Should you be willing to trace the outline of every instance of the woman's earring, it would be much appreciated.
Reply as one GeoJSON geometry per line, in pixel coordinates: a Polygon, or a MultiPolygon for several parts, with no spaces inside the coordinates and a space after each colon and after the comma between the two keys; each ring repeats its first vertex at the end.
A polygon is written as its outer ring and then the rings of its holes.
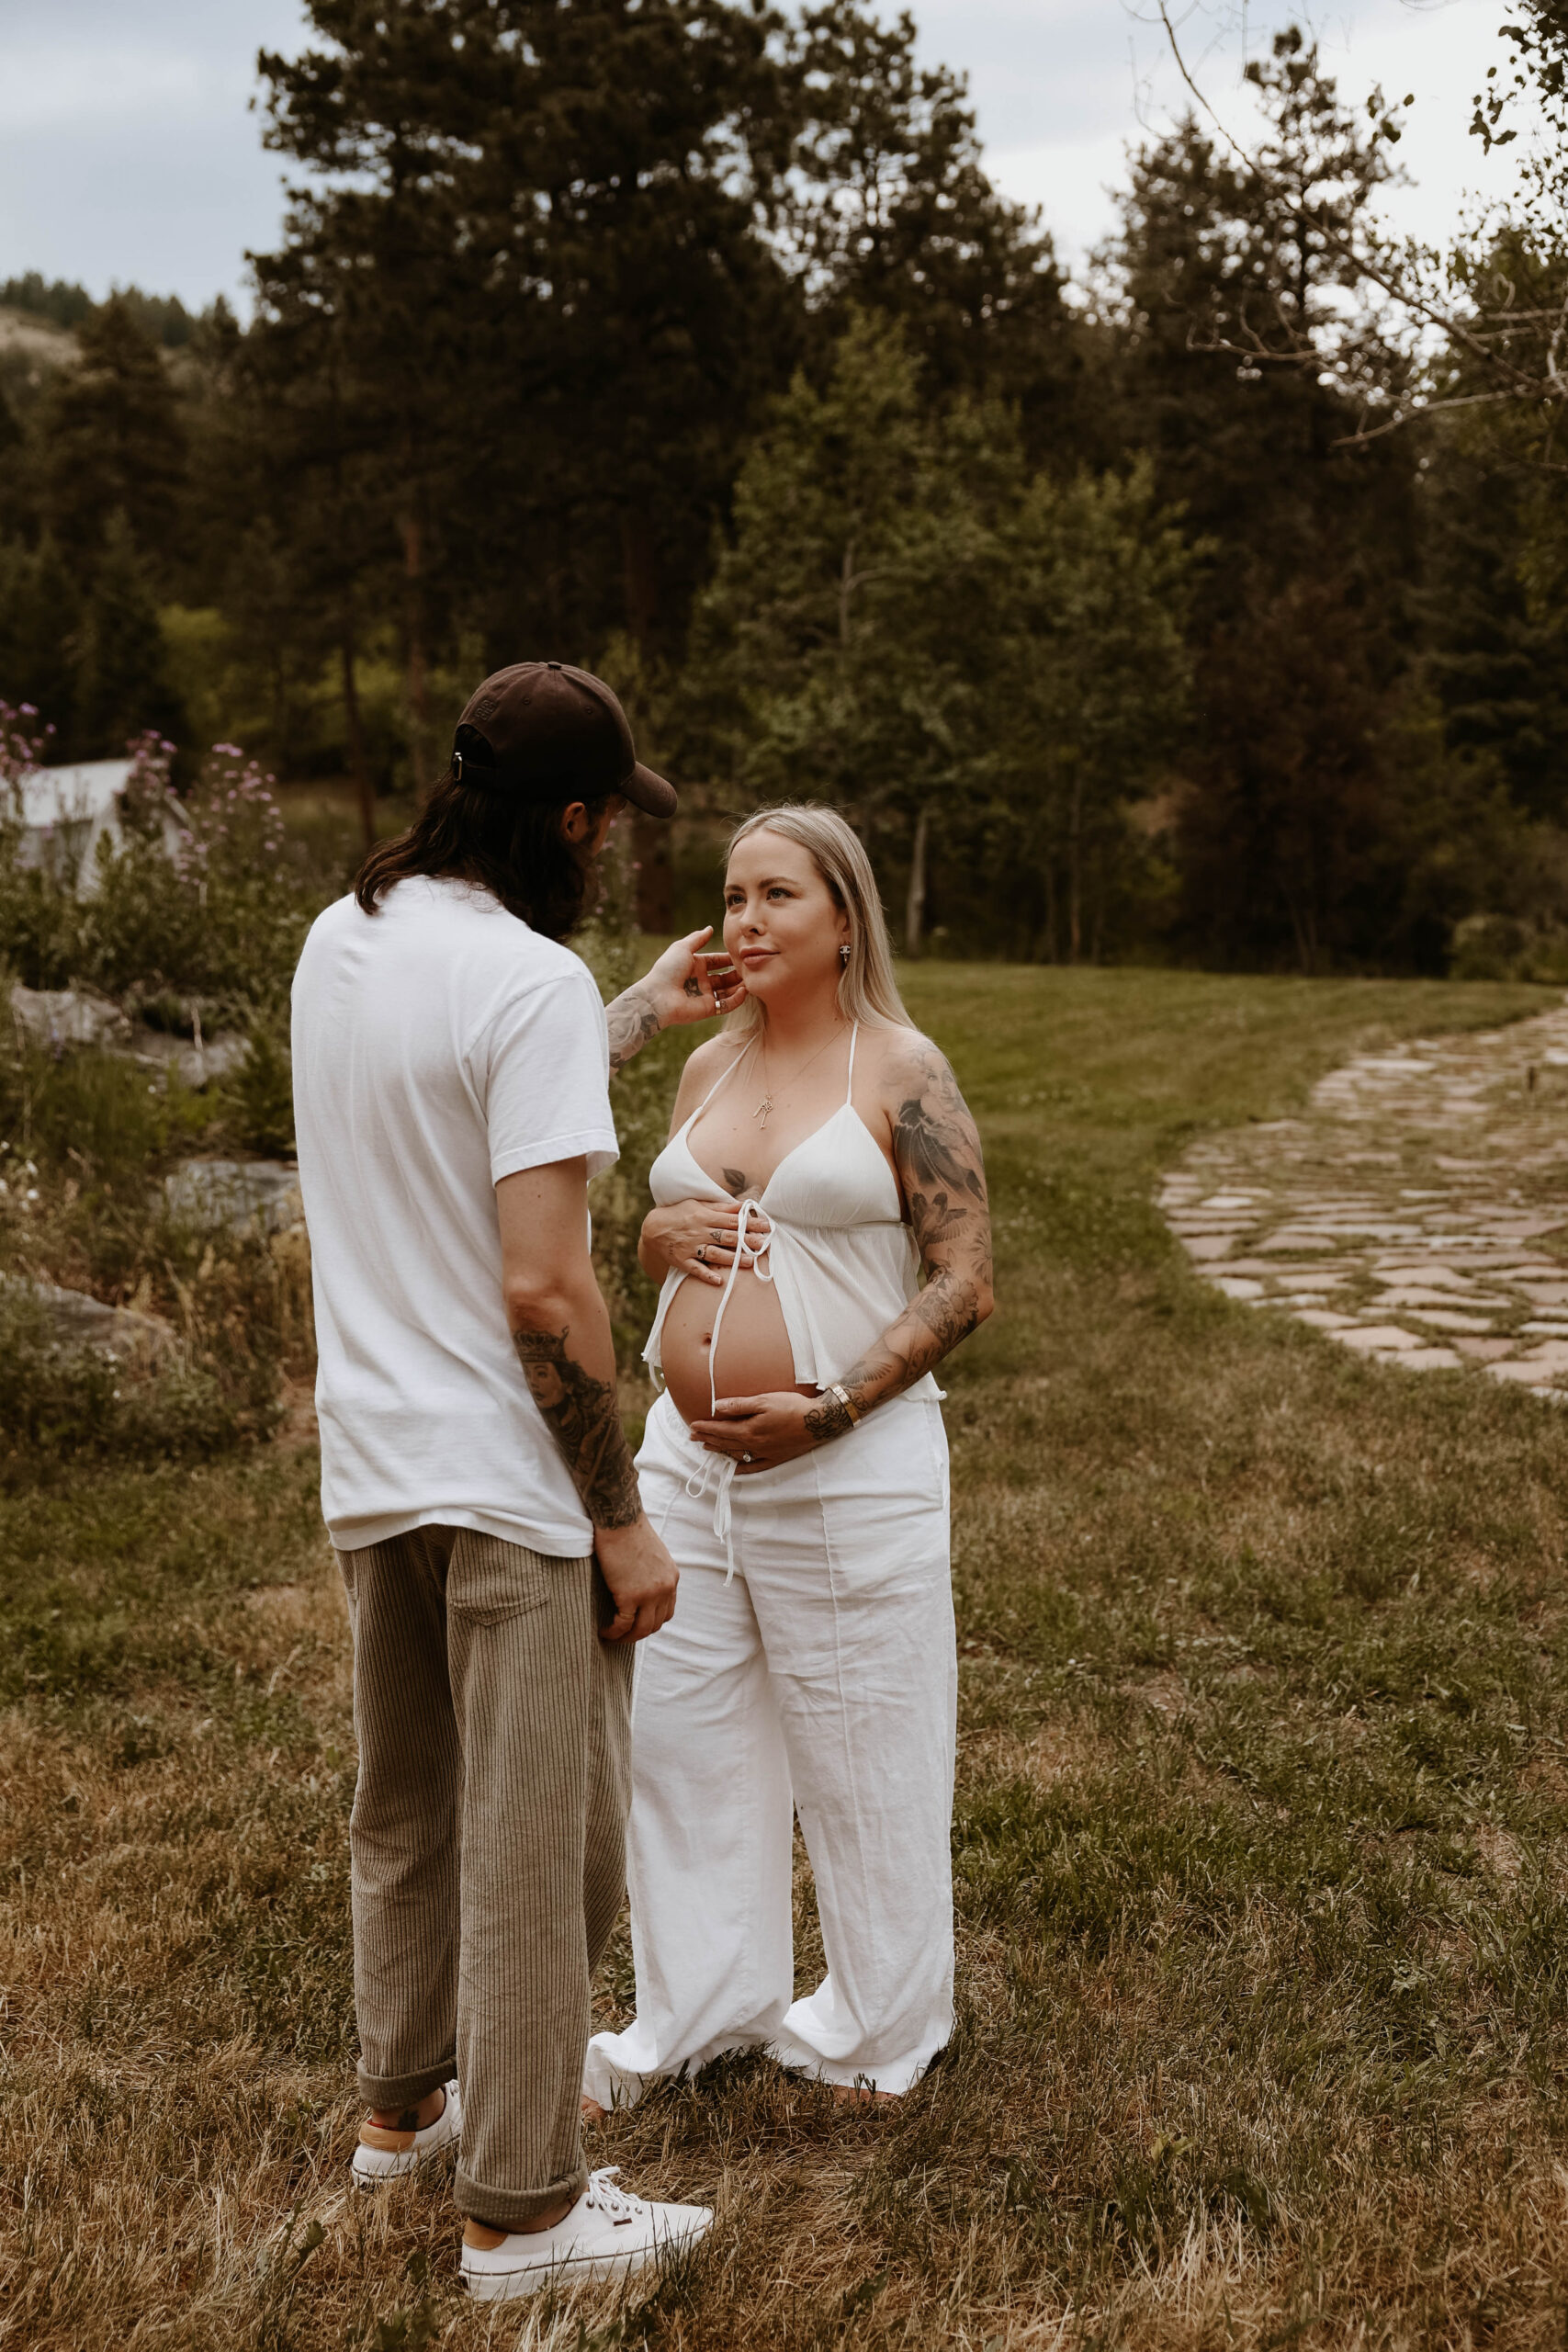
{"type": "Polygon", "coordinates": [[[846,967],[849,961],[851,951],[848,942],[840,944],[840,964],[846,967]]]}

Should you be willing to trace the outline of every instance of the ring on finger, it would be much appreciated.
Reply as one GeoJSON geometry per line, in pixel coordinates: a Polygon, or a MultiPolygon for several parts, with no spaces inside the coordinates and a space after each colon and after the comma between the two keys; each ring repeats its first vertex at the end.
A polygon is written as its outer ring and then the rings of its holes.
{"type": "Polygon", "coordinates": [[[697,1247],[694,1255],[697,1263],[706,1265],[706,1245],[697,1247]]]}

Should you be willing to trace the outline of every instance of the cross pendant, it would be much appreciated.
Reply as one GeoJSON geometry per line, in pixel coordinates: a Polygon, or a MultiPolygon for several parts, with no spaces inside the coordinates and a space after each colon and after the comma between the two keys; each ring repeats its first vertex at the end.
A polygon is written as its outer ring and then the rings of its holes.
{"type": "Polygon", "coordinates": [[[763,1096],[757,1104],[751,1115],[760,1121],[760,1132],[764,1132],[769,1115],[773,1106],[771,1093],[763,1096]]]}

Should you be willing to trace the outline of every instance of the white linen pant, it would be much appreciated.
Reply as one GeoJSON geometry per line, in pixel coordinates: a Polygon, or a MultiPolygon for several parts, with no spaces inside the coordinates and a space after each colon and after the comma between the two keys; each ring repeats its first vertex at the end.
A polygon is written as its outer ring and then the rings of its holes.
{"type": "Polygon", "coordinates": [[[951,2035],[953,1960],[950,1850],[957,1693],[945,1433],[935,1400],[904,1398],[878,1408],[846,1436],[778,1468],[727,1481],[735,1577],[714,1513],[721,1459],[696,1446],[667,1395],[656,1402],[637,1464],[646,1510],[682,1571],[674,1618],[639,1648],[633,1702],[633,1793],[626,1860],[637,1996],[634,2023],[590,2041],[583,2088],[604,2107],[632,2103],[649,2077],[693,2073],[721,2052],[758,2046],[823,2081],[904,2092],[951,2035]],[[829,1973],[809,1998],[793,2000],[792,1815],[796,1808],[814,1874],[829,1973]]]}

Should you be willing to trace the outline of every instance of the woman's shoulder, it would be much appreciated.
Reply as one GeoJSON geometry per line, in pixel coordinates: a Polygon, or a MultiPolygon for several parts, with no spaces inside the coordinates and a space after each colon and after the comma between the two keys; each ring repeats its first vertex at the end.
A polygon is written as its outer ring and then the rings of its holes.
{"type": "Polygon", "coordinates": [[[879,1086],[901,1095],[922,1092],[932,1083],[951,1086],[953,1082],[950,1063],[934,1042],[913,1026],[891,1022],[881,1022],[863,1028],[861,1050],[867,1056],[879,1086]]]}
{"type": "Polygon", "coordinates": [[[683,1064],[678,1091],[678,1100],[684,1100],[714,1085],[736,1063],[744,1048],[744,1041],[725,1033],[704,1040],[691,1051],[683,1064]]]}

